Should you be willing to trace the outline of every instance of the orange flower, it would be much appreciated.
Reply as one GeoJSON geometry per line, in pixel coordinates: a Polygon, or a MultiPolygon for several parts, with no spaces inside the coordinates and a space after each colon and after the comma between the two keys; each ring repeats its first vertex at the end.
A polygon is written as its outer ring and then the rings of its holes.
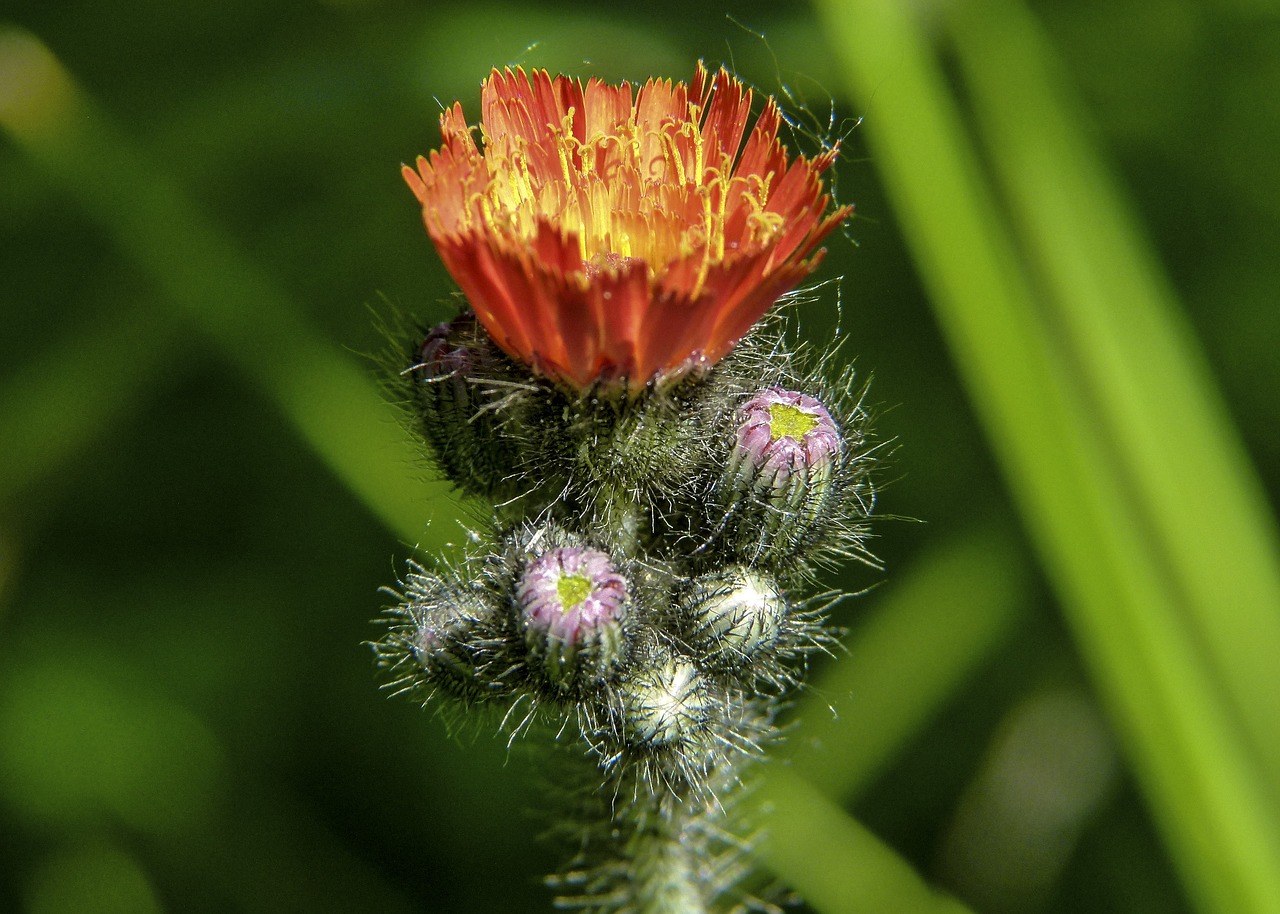
{"type": "Polygon", "coordinates": [[[830,212],[820,177],[837,155],[834,149],[812,159],[790,158],[777,137],[782,118],[771,97],[748,134],[752,93],[723,69],[712,78],[699,62],[691,86],[653,78],[638,89],[549,76],[546,71],[495,70],[482,86],[481,147],[477,147],[458,103],[441,115],[442,147],[402,172],[420,202],[427,232],[488,333],[510,356],[577,390],[617,381],[635,393],[656,377],[668,378],[720,360],[779,297],[810,273],[824,253],[814,249],[852,210],[847,206],[830,212]]]}

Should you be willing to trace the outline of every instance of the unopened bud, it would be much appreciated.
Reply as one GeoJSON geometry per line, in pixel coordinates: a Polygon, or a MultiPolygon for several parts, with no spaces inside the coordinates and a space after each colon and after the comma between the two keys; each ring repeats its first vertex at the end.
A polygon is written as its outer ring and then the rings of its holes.
{"type": "Polygon", "coordinates": [[[776,387],[761,390],[741,407],[733,448],[725,475],[732,496],[748,495],[766,509],[759,530],[762,543],[796,538],[819,520],[843,445],[840,434],[828,411],[819,400],[805,394],[776,387]]]}
{"type": "Polygon", "coordinates": [[[625,736],[628,743],[638,748],[653,749],[678,749],[701,738],[710,726],[711,698],[707,681],[690,660],[665,647],[655,647],[647,664],[631,671],[621,686],[625,736]]]}
{"type": "Polygon", "coordinates": [[[622,639],[621,623],[627,599],[627,584],[605,553],[592,549],[572,546],[553,549],[530,561],[519,581],[516,593],[518,608],[531,654],[552,683],[563,689],[597,684],[608,679],[621,655],[622,639]]]}
{"type": "Polygon", "coordinates": [[[421,416],[420,430],[435,453],[445,474],[461,488],[482,495],[493,495],[505,492],[514,463],[512,442],[501,427],[502,417],[496,414],[491,381],[504,371],[501,355],[469,312],[432,329],[416,351],[417,360],[411,368],[415,401],[421,416]]]}
{"type": "Polygon", "coordinates": [[[739,667],[750,661],[752,657],[772,646],[786,613],[787,605],[771,576],[742,566],[735,566],[698,578],[679,604],[687,641],[708,667],[727,669],[739,667]]]}
{"type": "Polygon", "coordinates": [[[471,702],[506,691],[506,684],[488,674],[491,663],[486,662],[479,616],[484,608],[442,604],[428,607],[412,605],[409,610],[413,623],[411,638],[413,656],[429,684],[455,698],[471,702]]]}

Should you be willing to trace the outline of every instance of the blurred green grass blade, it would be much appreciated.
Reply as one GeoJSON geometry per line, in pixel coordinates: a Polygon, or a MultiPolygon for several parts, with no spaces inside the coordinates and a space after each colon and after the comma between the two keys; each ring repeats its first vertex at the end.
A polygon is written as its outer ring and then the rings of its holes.
{"type": "Polygon", "coordinates": [[[755,796],[767,812],[767,838],[756,853],[771,869],[789,882],[815,910],[828,914],[963,914],[969,910],[964,905],[931,889],[906,862],[804,779],[774,765],[755,796]]]}
{"type": "Polygon", "coordinates": [[[839,807],[839,802],[867,784],[937,712],[962,682],[1007,638],[1026,600],[1029,586],[1023,557],[1008,534],[993,527],[977,527],[931,549],[910,569],[887,584],[875,612],[848,640],[849,656],[830,666],[830,674],[815,683],[799,707],[800,723],[788,743],[792,763],[785,769],[774,763],[765,767],[758,787],[768,838],[757,856],[822,914],[889,911],[965,911],[964,907],[929,890],[911,868],[839,807]]]}
{"type": "Polygon", "coordinates": [[[0,28],[0,127],[71,195],[148,274],[159,290],[180,312],[174,316],[198,327],[274,401],[314,451],[370,509],[406,540],[442,545],[445,524],[423,532],[429,510],[440,507],[445,486],[414,485],[420,460],[370,375],[339,348],[320,337],[289,298],[199,212],[192,202],[92,104],[39,39],[19,31],[0,28]]]}
{"type": "Polygon", "coordinates": [[[1126,206],[1094,149],[1046,40],[1024,6],[1006,0],[954,4],[951,32],[987,152],[1008,195],[1017,227],[1043,277],[1051,311],[1047,316],[1068,340],[1072,369],[1095,410],[1113,470],[1127,481],[1135,513],[1144,519],[1148,547],[1184,598],[1174,607],[1204,646],[1271,783],[1273,806],[1280,797],[1280,686],[1275,669],[1280,653],[1280,568],[1274,522],[1265,509],[1266,501],[1171,293],[1126,206]]]}
{"type": "Polygon", "coordinates": [[[0,461],[0,510],[11,508],[17,498],[37,481],[52,478],[101,438],[146,396],[149,388],[170,360],[170,347],[176,335],[173,324],[156,321],[153,303],[109,315],[86,327],[78,327],[52,347],[4,379],[0,391],[0,425],[4,438],[4,459],[0,461]]]}
{"type": "MultiPolygon", "coordinates": [[[[1131,481],[1113,462],[1115,447],[1098,421],[1097,408],[1074,368],[1080,358],[1041,311],[984,180],[951,97],[910,7],[889,0],[819,3],[855,96],[869,101],[866,134],[957,361],[1049,572],[1062,598],[1187,885],[1204,911],[1262,914],[1280,909],[1280,839],[1270,796],[1238,719],[1178,609],[1194,598],[1167,570],[1165,550],[1153,551],[1152,544],[1181,535],[1181,526],[1164,527],[1140,512],[1131,481]]],[[[1147,355],[1141,350],[1128,353],[1133,366],[1142,366],[1147,355]]],[[[1184,435],[1220,432],[1183,426],[1184,435]]]]}
{"type": "Polygon", "coordinates": [[[1030,584],[1026,558],[1008,532],[986,526],[970,529],[932,547],[909,568],[893,574],[880,590],[874,612],[846,639],[849,655],[828,666],[829,673],[812,684],[798,708],[799,724],[786,745],[792,756],[792,772],[828,796],[843,801],[863,789],[930,720],[953,694],[1008,638],[1029,599],[1030,584]]]}

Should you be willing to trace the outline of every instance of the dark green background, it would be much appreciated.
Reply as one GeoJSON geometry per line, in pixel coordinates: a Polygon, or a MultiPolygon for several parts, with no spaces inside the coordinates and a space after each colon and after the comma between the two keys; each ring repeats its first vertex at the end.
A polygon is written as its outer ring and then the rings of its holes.
{"type": "MultiPolygon", "coordinates": [[[[329,471],[262,389],[177,308],[76,189],[116,157],[86,141],[75,178],[52,172],[8,136],[0,144],[0,400],[56,381],[83,392],[84,408],[41,416],[42,440],[77,442],[13,476],[0,503],[0,911],[535,911],[549,908],[539,878],[557,865],[556,850],[537,842],[536,755],[508,750],[487,732],[451,741],[433,716],[378,692],[367,647],[386,584],[411,550],[329,471]],[[136,382],[98,375],[93,334],[112,327],[107,344],[137,347],[136,382]]],[[[926,522],[882,521],[873,547],[889,571],[850,568],[835,584],[879,588],[839,610],[850,626],[894,593],[895,574],[931,543],[983,521],[1020,529],[932,318],[862,137],[877,128],[840,94],[840,79],[813,14],[805,5],[652,3],[602,10],[564,4],[359,2],[87,3],[16,0],[0,14],[48,44],[113,126],[104,148],[125,137],[149,168],[175,181],[191,207],[294,302],[311,328],[373,374],[377,315],[399,308],[426,321],[447,314],[449,289],[397,167],[436,144],[438,103],[459,99],[475,118],[479,83],[491,66],[515,63],[613,79],[687,78],[696,59],[727,63],[764,91],[790,90],[803,144],[844,135],[837,195],[858,205],[858,218],[834,240],[818,279],[844,278],[798,312],[804,333],[824,341],[836,325],[872,387],[880,437],[895,443],[882,475],[881,512],[926,522]]],[[[1280,492],[1280,154],[1280,18],[1244,3],[1055,1],[1035,4],[1172,279],[1271,497],[1280,492]]],[[[1034,891],[976,883],[954,851],[957,823],[1023,699],[1051,687],[1089,703],[1089,689],[1048,588],[1038,586],[1009,639],[850,809],[930,877],[988,911],[1186,911],[1183,897],[1122,761],[1060,847],[1017,849],[1052,856],[1056,874],[1034,891]]],[[[184,261],[183,225],[172,225],[174,269],[202,283],[209,264],[184,261]]],[[[0,467],[29,460],[12,449],[0,427],[0,467]]],[[[444,529],[447,510],[422,502],[412,507],[444,529]]]]}

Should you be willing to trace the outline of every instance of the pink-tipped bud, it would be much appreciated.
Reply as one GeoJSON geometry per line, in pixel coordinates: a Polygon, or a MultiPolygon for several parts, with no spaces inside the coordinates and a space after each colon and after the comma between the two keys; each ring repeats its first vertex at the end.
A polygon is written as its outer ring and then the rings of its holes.
{"type": "Polygon", "coordinates": [[[735,447],[732,459],[739,476],[749,481],[754,488],[782,492],[792,488],[793,481],[809,483],[828,478],[841,450],[841,438],[833,420],[821,402],[811,396],[778,388],[768,388],[759,392],[742,406],[735,447]]]}
{"type": "Polygon", "coordinates": [[[698,578],[688,593],[679,603],[686,639],[707,667],[722,669],[738,668],[750,662],[754,656],[774,645],[788,607],[771,576],[743,566],[733,566],[698,578]]]}
{"type": "Polygon", "coordinates": [[[530,653],[539,663],[550,682],[563,689],[601,683],[610,676],[620,656],[622,643],[621,624],[627,601],[627,584],[604,552],[582,547],[563,547],[550,550],[529,562],[517,585],[516,598],[530,653]]]}
{"type": "Polygon", "coordinates": [[[793,544],[820,519],[843,445],[839,431],[823,403],[808,395],[773,386],[758,392],[739,409],[735,440],[725,476],[732,496],[748,496],[765,509],[759,520],[759,541],[764,546],[782,539],[793,544]]]}

